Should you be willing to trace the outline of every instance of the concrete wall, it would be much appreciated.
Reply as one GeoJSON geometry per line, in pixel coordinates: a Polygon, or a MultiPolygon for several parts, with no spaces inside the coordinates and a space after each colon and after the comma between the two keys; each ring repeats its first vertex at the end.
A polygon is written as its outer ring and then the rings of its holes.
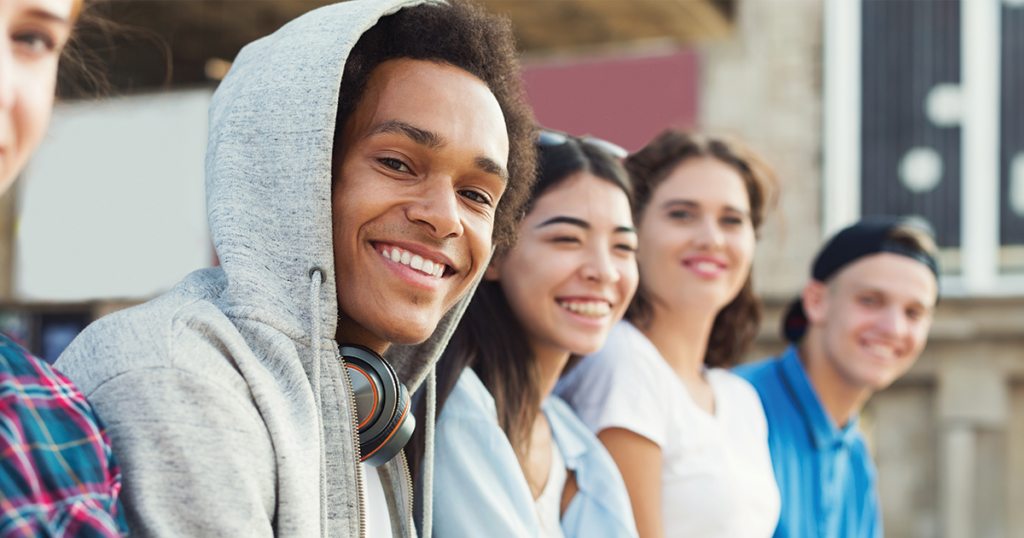
{"type": "Polygon", "coordinates": [[[739,2],[734,38],[702,45],[702,84],[700,96],[700,124],[706,131],[737,135],[748,142],[774,167],[783,186],[778,210],[765,224],[755,264],[755,282],[760,292],[771,297],[788,297],[795,293],[807,277],[813,250],[808,247],[821,241],[820,225],[822,110],[821,85],[822,3],[817,0],[748,1],[739,2]]]}

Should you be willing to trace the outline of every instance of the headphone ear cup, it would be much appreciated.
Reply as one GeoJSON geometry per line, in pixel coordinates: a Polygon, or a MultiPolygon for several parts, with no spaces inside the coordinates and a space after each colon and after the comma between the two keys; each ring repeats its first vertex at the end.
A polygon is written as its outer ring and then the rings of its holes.
{"type": "Polygon", "coordinates": [[[339,358],[348,370],[354,397],[361,456],[361,460],[373,466],[382,465],[398,454],[409,440],[415,427],[415,420],[410,412],[410,398],[406,387],[398,381],[397,375],[387,362],[373,351],[361,346],[345,345],[339,347],[339,358]]]}
{"type": "Polygon", "coordinates": [[[376,436],[364,442],[361,435],[360,444],[363,461],[375,467],[382,465],[396,456],[404,447],[410,439],[415,428],[416,421],[410,410],[410,399],[406,387],[398,383],[398,405],[389,422],[376,436]]]}

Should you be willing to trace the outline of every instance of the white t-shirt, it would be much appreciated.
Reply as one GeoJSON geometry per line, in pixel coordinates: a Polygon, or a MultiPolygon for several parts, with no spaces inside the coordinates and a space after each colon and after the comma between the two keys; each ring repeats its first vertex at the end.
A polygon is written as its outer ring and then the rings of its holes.
{"type": "Polygon", "coordinates": [[[365,536],[369,538],[392,538],[391,522],[384,491],[376,468],[362,462],[363,478],[362,484],[364,499],[364,510],[365,536]]]}
{"type": "Polygon", "coordinates": [[[574,408],[584,423],[596,433],[613,426],[630,430],[656,443],[662,449],[662,511],[666,538],[768,538],[773,535],[780,514],[780,498],[773,471],[767,441],[767,424],[762,405],[754,388],[746,381],[724,369],[708,369],[705,375],[714,393],[715,415],[709,414],[694,403],[682,382],[649,340],[630,323],[623,321],[614,327],[604,348],[596,354],[587,357],[559,382],[556,392],[574,408]]]}
{"type": "Polygon", "coordinates": [[[568,471],[564,460],[556,442],[552,438],[551,447],[552,455],[548,478],[540,495],[535,501],[540,528],[540,538],[565,538],[561,523],[561,502],[568,476],[568,471]]]}

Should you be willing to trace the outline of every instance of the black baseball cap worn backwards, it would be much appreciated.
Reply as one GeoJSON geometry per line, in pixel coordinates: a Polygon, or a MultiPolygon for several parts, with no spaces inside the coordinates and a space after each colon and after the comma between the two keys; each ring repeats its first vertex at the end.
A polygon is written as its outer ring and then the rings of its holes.
{"type": "MultiPolygon", "coordinates": [[[[842,230],[833,236],[819,253],[812,266],[812,278],[823,283],[847,265],[863,257],[884,252],[902,255],[920,262],[928,267],[938,280],[939,273],[937,263],[933,256],[923,250],[913,249],[888,239],[892,228],[909,223],[906,219],[894,217],[874,217],[864,219],[842,230]]],[[[797,342],[803,337],[808,323],[802,305],[801,297],[797,297],[789,306],[783,319],[782,333],[785,339],[792,342],[797,342]]]]}

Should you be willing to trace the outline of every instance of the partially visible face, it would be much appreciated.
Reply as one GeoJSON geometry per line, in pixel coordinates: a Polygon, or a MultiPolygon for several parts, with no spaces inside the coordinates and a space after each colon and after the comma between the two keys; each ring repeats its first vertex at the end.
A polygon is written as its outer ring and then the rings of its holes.
{"type": "Polygon", "coordinates": [[[620,187],[588,173],[581,173],[566,180],[536,200],[531,211],[520,224],[520,236],[516,247],[493,262],[485,278],[499,281],[512,310],[524,328],[533,350],[581,354],[593,353],[601,348],[612,325],[621,318],[632,297],[638,281],[635,253],[637,243],[628,198],[620,187]]]}
{"type": "Polygon", "coordinates": [[[7,189],[24,166],[43,136],[50,118],[54,98],[58,60],[61,52],[70,35],[73,0],[3,0],[0,4],[0,28],[3,32],[3,38],[0,42],[0,194],[7,189]]]}
{"type": "Polygon", "coordinates": [[[456,66],[399,58],[379,65],[368,78],[366,93],[348,121],[335,160],[335,183],[332,196],[334,250],[339,306],[338,340],[364,344],[382,351],[390,343],[415,344],[428,338],[443,315],[466,293],[488,263],[495,209],[505,189],[507,178],[508,139],[503,115],[492,93],[482,81],[456,66]]]}
{"type": "Polygon", "coordinates": [[[937,295],[936,277],[925,265],[908,257],[890,253],[879,253],[859,259],[843,269],[826,284],[812,282],[805,291],[804,306],[811,330],[822,330],[824,360],[851,388],[878,390],[886,387],[910,368],[925,346],[937,295]]]}
{"type": "Polygon", "coordinates": [[[638,257],[642,285],[657,305],[672,311],[702,310],[719,311],[736,297],[749,275],[755,247],[755,234],[750,215],[749,195],[742,178],[735,169],[713,158],[691,158],[679,165],[654,191],[640,223],[640,242],[638,257]]]}

